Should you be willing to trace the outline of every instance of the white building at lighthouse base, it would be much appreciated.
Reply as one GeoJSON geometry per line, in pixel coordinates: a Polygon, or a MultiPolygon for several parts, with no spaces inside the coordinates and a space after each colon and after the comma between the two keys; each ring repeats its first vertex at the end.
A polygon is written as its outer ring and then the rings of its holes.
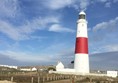
{"type": "Polygon", "coordinates": [[[84,73],[76,72],[76,70],[74,69],[68,68],[64,68],[64,66],[62,62],[58,62],[58,64],[56,66],[56,71],[51,71],[48,73],[52,73],[65,74],[70,74],[81,75],[85,75],[90,73],[84,73]]]}
{"type": "Polygon", "coordinates": [[[116,78],[118,75],[118,71],[107,71],[107,73],[106,74],[96,73],[86,73],[76,72],[76,70],[75,69],[65,68],[64,67],[63,63],[62,62],[58,62],[58,64],[56,66],[56,71],[49,71],[49,73],[54,73],[58,74],[56,73],[61,74],[68,74],[72,75],[70,74],[75,75],[82,75],[95,76],[104,76],[116,78]]]}
{"type": "Polygon", "coordinates": [[[102,74],[88,73],[76,72],[76,70],[74,69],[68,68],[64,68],[64,66],[62,62],[58,62],[58,64],[56,66],[56,71],[49,71],[49,73],[63,74],[77,75],[82,75],[95,76],[107,76],[107,74],[102,74]]]}
{"type": "Polygon", "coordinates": [[[61,72],[59,73],[64,72],[75,72],[75,70],[74,69],[64,68],[64,66],[62,62],[58,62],[58,64],[56,66],[56,72],[61,72]]]}

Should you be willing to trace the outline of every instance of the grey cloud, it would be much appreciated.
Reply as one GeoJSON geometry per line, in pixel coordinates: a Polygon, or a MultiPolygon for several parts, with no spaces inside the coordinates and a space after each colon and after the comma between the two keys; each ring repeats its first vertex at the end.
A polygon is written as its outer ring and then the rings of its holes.
{"type": "Polygon", "coordinates": [[[117,29],[118,23],[118,17],[116,17],[116,18],[111,20],[107,22],[104,22],[100,23],[93,27],[93,31],[105,30],[112,31],[116,31],[117,29]],[[114,30],[115,28],[116,30],[114,30]]]}
{"type": "Polygon", "coordinates": [[[118,58],[117,54],[118,56],[118,51],[114,52],[113,52],[99,53],[90,55],[90,65],[92,69],[96,69],[100,70],[98,69],[107,70],[117,70],[118,69],[118,65],[117,60],[118,62],[118,58]]]}
{"type": "Polygon", "coordinates": [[[118,23],[118,17],[117,17],[114,19],[110,20],[106,22],[102,22],[97,24],[93,27],[93,30],[89,33],[92,34],[90,33],[95,34],[90,36],[90,37],[89,41],[90,39],[90,43],[92,41],[98,42],[97,41],[99,42],[100,41],[108,41],[109,38],[112,38],[109,40],[115,39],[113,38],[117,37],[117,35],[118,27],[117,29],[118,23]]]}

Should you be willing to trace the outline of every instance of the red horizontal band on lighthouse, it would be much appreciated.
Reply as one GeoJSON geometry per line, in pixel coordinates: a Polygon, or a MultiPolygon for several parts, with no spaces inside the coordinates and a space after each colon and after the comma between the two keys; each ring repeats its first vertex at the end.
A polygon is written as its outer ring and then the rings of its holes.
{"type": "Polygon", "coordinates": [[[88,54],[88,38],[84,37],[80,37],[76,38],[76,42],[75,51],[75,55],[77,53],[81,53],[88,54]]]}

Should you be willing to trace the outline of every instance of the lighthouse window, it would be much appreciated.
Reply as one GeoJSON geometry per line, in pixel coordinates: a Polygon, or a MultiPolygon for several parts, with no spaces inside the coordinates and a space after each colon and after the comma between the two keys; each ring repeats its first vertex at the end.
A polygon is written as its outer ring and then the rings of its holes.
{"type": "Polygon", "coordinates": [[[85,15],[79,15],[79,19],[85,19],[85,15]]]}
{"type": "Polygon", "coordinates": [[[81,25],[84,26],[84,24],[81,25]]]}

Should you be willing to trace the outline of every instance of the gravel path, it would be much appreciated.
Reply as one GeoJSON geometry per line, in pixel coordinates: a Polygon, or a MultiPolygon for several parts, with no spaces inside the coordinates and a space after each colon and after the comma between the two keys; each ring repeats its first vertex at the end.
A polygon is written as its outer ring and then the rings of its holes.
{"type": "Polygon", "coordinates": [[[0,81],[0,83],[16,83],[14,82],[13,82],[5,80],[6,81],[0,81]]]}

